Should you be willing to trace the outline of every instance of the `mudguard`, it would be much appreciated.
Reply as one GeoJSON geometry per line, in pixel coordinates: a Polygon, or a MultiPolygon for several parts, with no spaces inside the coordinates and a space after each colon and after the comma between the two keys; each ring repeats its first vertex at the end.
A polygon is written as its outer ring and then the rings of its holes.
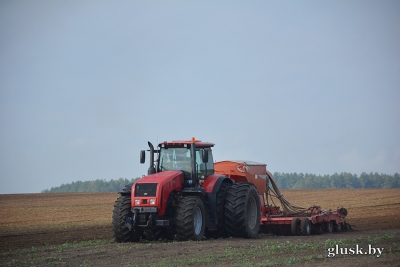
{"type": "Polygon", "coordinates": [[[210,211],[208,218],[207,223],[208,230],[216,230],[218,224],[216,207],[217,201],[217,193],[219,190],[223,182],[227,182],[233,185],[233,181],[231,179],[224,175],[215,175],[215,174],[207,177],[202,185],[202,188],[203,186],[205,192],[206,202],[208,206],[208,210],[210,211]]]}

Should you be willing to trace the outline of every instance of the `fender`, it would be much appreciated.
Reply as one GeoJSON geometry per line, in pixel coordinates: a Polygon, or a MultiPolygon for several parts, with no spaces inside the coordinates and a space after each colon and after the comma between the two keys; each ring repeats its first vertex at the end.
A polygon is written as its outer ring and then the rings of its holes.
{"type": "Polygon", "coordinates": [[[206,201],[209,206],[210,213],[207,220],[208,230],[216,230],[217,228],[218,223],[216,207],[216,201],[217,193],[219,190],[223,182],[228,182],[229,184],[233,184],[233,180],[224,175],[222,175],[214,174],[207,177],[202,186],[204,189],[206,197],[206,201]]]}
{"type": "Polygon", "coordinates": [[[227,180],[225,179],[229,180],[229,183],[233,184],[233,180],[224,175],[216,174],[214,174],[207,177],[202,185],[202,186],[204,189],[205,193],[210,193],[214,192],[216,193],[219,189],[223,181],[227,180]]]}
{"type": "Polygon", "coordinates": [[[123,196],[131,196],[131,194],[133,183],[132,183],[125,185],[125,187],[120,191],[117,192],[123,196]]]}

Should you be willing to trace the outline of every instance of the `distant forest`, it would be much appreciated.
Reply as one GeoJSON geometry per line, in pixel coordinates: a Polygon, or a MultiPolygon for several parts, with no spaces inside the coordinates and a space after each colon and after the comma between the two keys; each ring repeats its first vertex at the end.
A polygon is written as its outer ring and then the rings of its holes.
{"type": "Polygon", "coordinates": [[[368,174],[364,172],[359,176],[358,175],[345,172],[339,173],[341,174],[336,173],[332,175],[319,175],[298,173],[281,173],[275,172],[273,175],[279,188],[284,189],[303,189],[326,188],[400,188],[400,173],[395,173],[394,175],[380,174],[376,172],[368,174]]]}
{"type": "Polygon", "coordinates": [[[125,178],[120,178],[117,180],[113,180],[107,181],[103,179],[99,179],[90,181],[78,181],[66,184],[62,184],[62,185],[57,187],[53,187],[50,189],[43,190],[42,193],[70,192],[116,192],[122,190],[127,184],[134,183],[138,178],[127,179],[125,178]]]}
{"type": "MultiPolygon", "coordinates": [[[[277,184],[280,189],[305,189],[328,188],[400,188],[400,173],[395,173],[394,175],[380,174],[376,172],[368,174],[364,172],[359,176],[347,172],[337,173],[330,175],[321,175],[297,173],[282,173],[276,172],[273,174],[277,184]]],[[[92,181],[79,181],[66,184],[41,191],[43,193],[68,192],[114,192],[122,190],[127,184],[136,182],[135,181],[140,178],[125,179],[127,178],[121,178],[117,180],[112,179],[109,181],[99,179],[92,181]]]]}

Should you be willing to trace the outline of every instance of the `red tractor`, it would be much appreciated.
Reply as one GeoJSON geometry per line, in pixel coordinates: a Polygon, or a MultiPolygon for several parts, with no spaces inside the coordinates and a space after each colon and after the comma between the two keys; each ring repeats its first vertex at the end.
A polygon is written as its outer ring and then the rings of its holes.
{"type": "MultiPolygon", "coordinates": [[[[138,241],[142,238],[153,240],[161,238],[184,240],[201,240],[205,237],[217,238],[226,235],[237,237],[256,238],[262,224],[264,229],[276,233],[309,235],[313,229],[317,233],[324,231],[331,232],[333,228],[337,230],[350,228],[349,224],[345,223],[344,218],[348,212],[343,208],[339,208],[335,211],[323,211],[317,205],[306,209],[292,205],[284,199],[276,185],[271,174],[266,169],[266,165],[254,162],[232,161],[226,161],[214,163],[211,149],[215,144],[193,139],[189,141],[161,142],[156,150],[149,141],[150,155],[150,166],[148,170],[148,175],[143,177],[134,183],[125,187],[116,201],[114,207],[112,221],[114,235],[116,242],[127,242],[138,241]],[[283,212],[274,202],[274,197],[282,204],[283,212]],[[154,160],[154,153],[158,154],[157,161],[154,160]]],[[[145,163],[145,150],[140,152],[140,162],[145,163]]]]}
{"type": "MultiPolygon", "coordinates": [[[[178,240],[201,240],[205,236],[216,238],[222,236],[225,232],[231,235],[251,238],[257,236],[260,226],[260,202],[256,187],[250,183],[236,183],[225,175],[214,173],[214,163],[211,148],[215,144],[200,141],[193,138],[191,141],[176,141],[160,143],[156,151],[149,141],[150,153],[150,166],[148,170],[148,175],[140,179],[132,185],[127,185],[115,203],[113,214],[113,229],[115,240],[119,242],[138,241],[142,238],[153,240],[161,237],[171,239],[176,236],[178,240]],[[154,165],[154,153],[158,153],[158,159],[154,165]]],[[[141,150],[141,163],[145,163],[145,151],[141,150]]]]}

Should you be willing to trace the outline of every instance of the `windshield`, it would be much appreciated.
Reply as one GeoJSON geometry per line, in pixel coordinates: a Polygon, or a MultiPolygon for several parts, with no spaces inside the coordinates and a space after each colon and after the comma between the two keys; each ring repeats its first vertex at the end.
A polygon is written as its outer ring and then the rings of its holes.
{"type": "MultiPolygon", "coordinates": [[[[191,179],[192,173],[191,157],[191,153],[189,148],[181,147],[171,147],[167,148],[165,147],[161,147],[159,157],[159,171],[178,170],[183,171],[185,179],[191,179]]],[[[210,148],[196,148],[196,171],[198,176],[204,178],[209,175],[214,173],[214,169],[212,153],[210,148]],[[208,153],[208,162],[203,164],[202,160],[202,153],[208,153]]]]}
{"type": "Polygon", "coordinates": [[[190,150],[187,148],[161,148],[159,158],[159,170],[161,171],[174,170],[180,170],[185,171],[191,173],[192,171],[190,154],[190,150]]]}

